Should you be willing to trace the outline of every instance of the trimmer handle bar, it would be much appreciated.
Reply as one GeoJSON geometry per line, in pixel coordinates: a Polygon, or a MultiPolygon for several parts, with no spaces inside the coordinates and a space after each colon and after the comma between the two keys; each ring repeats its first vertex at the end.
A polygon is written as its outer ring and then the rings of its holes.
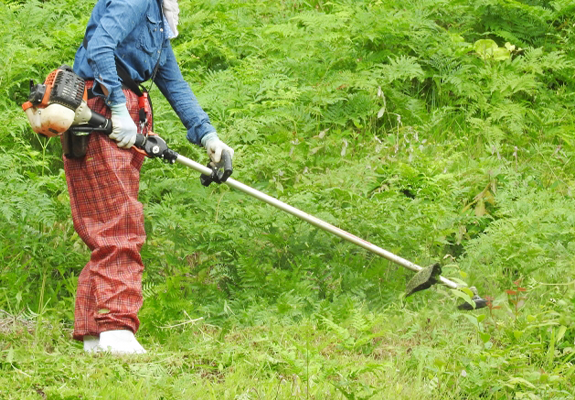
{"type": "MultiPolygon", "coordinates": [[[[170,149],[162,138],[156,134],[151,134],[147,135],[137,134],[136,140],[134,146],[143,151],[149,158],[159,158],[170,163],[175,163],[179,156],[178,153],[170,149]]],[[[201,185],[208,187],[212,182],[219,184],[226,182],[233,172],[232,158],[230,152],[223,150],[220,163],[215,164],[212,162],[208,163],[206,167],[210,168],[211,173],[207,174],[203,172],[200,178],[201,185]]]]}
{"type": "Polygon", "coordinates": [[[233,173],[232,158],[228,151],[224,150],[221,155],[221,161],[215,165],[213,162],[209,162],[207,165],[212,171],[210,175],[202,174],[200,177],[200,181],[202,185],[207,187],[213,182],[220,184],[226,182],[229,177],[233,173]]]}

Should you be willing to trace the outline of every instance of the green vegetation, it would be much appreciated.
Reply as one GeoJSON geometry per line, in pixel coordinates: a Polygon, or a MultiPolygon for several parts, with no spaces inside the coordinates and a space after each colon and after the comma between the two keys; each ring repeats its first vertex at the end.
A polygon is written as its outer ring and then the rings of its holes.
{"type": "MultiPolygon", "coordinates": [[[[70,338],[76,280],[90,254],[72,228],[59,141],[41,139],[31,131],[20,105],[27,98],[29,78],[40,82],[55,66],[72,63],[94,1],[75,0],[2,0],[0,7],[0,143],[0,398],[5,399],[472,399],[572,399],[575,392],[575,198],[575,4],[570,0],[333,0],[195,0],[182,2],[181,35],[173,44],[185,76],[223,138],[236,149],[235,178],[419,264],[443,263],[444,275],[476,285],[481,295],[491,299],[489,308],[465,313],[455,309],[461,298],[441,285],[404,299],[402,290],[412,273],[225,186],[203,188],[192,170],[148,160],[142,172],[141,200],[145,205],[148,240],[143,252],[146,267],[140,339],[150,354],[136,358],[86,355],[70,338]]],[[[187,144],[182,126],[157,89],[153,91],[156,129],[176,151],[205,163],[204,151],[187,144]]]]}

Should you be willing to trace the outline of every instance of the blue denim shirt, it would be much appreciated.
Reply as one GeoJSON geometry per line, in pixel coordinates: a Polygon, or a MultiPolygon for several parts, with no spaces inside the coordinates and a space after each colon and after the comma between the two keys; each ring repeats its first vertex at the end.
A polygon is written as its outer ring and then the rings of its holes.
{"type": "Polygon", "coordinates": [[[120,104],[126,101],[116,69],[115,56],[136,82],[143,82],[151,79],[155,67],[159,60],[158,68],[154,81],[180,118],[187,130],[187,139],[191,142],[199,145],[204,136],[215,131],[207,115],[200,106],[188,83],[184,80],[176,60],[169,40],[164,29],[160,0],[99,0],[94,8],[86,30],[87,48],[81,45],[76,54],[73,70],[84,79],[94,79],[96,83],[93,89],[94,94],[104,97],[106,105],[120,104]],[[109,92],[107,98],[99,85],[105,86],[109,92]]]}

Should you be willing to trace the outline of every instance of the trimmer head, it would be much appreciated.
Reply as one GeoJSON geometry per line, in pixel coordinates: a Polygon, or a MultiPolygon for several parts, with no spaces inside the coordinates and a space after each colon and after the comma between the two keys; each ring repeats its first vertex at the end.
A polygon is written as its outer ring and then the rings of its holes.
{"type": "Polygon", "coordinates": [[[469,288],[473,293],[474,294],[471,300],[475,303],[475,309],[473,306],[466,302],[459,305],[458,308],[460,310],[468,310],[466,311],[483,308],[487,306],[487,300],[484,299],[479,296],[477,290],[474,286],[473,286],[469,288]]]}
{"type": "MultiPolygon", "coordinates": [[[[419,291],[425,290],[440,281],[441,267],[439,263],[436,263],[419,271],[408,283],[406,289],[406,297],[407,297],[419,291]]],[[[458,310],[471,310],[483,308],[487,306],[487,301],[479,296],[476,288],[473,286],[469,288],[472,292],[473,296],[471,300],[475,303],[475,307],[466,302],[459,305],[458,310]]]]}
{"type": "Polygon", "coordinates": [[[408,283],[406,289],[406,297],[412,295],[412,294],[426,289],[437,283],[438,283],[441,272],[441,267],[439,263],[436,263],[431,266],[424,268],[415,275],[408,283]]]}

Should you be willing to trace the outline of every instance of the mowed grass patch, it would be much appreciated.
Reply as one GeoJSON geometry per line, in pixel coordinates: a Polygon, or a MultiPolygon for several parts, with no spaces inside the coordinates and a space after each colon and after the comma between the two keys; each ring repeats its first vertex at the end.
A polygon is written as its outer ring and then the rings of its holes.
{"type": "MultiPolygon", "coordinates": [[[[80,343],[71,342],[71,328],[45,320],[38,333],[34,326],[13,322],[1,332],[0,396],[4,399],[36,399],[38,395],[50,399],[117,399],[124,398],[161,399],[309,399],[408,399],[413,397],[433,399],[456,399],[471,396],[506,399],[523,388],[536,395],[552,394],[558,398],[565,398],[573,389],[573,367],[569,362],[575,353],[569,343],[573,333],[562,327],[569,316],[559,312],[563,304],[543,308],[539,305],[514,307],[513,303],[497,299],[493,308],[472,313],[453,312],[451,301],[434,301],[424,306],[412,303],[374,313],[360,306],[344,321],[335,322],[319,314],[294,324],[279,324],[271,310],[268,324],[242,328],[236,325],[229,329],[208,324],[200,319],[183,319],[172,326],[160,327],[162,333],[141,331],[139,339],[148,351],[147,355],[135,356],[91,355],[84,353],[80,343]]],[[[552,290],[536,292],[541,296],[553,294],[552,290]]],[[[529,290],[528,297],[537,294],[529,290]]]]}

